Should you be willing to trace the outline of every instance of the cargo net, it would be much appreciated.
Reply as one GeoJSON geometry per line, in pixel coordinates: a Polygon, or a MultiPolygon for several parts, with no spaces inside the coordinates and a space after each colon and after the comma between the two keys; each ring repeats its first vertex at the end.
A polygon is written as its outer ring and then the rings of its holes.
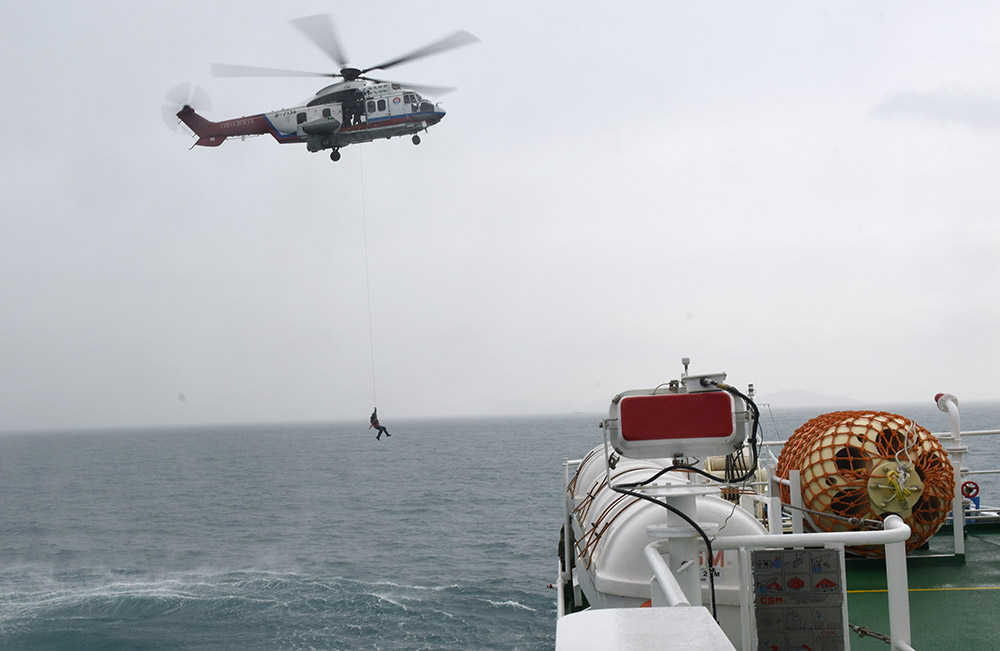
{"type": "MultiPolygon", "coordinates": [[[[804,521],[816,523],[814,528],[825,531],[844,531],[858,528],[858,520],[880,520],[891,512],[900,515],[913,531],[905,549],[911,551],[923,545],[943,524],[950,509],[955,487],[953,469],[944,448],[926,429],[901,416],[885,412],[841,411],[818,416],[802,426],[786,441],[776,470],[780,477],[788,479],[790,469],[800,469],[803,507],[810,510],[804,521]]],[[[846,547],[849,551],[866,556],[881,556],[885,549],[879,547],[846,547]]],[[[789,487],[781,485],[782,502],[789,505],[789,487]]]]}

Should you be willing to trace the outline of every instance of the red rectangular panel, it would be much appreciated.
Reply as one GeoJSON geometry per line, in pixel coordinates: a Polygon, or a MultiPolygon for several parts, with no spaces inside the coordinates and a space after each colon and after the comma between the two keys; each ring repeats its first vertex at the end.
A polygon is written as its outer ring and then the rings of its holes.
{"type": "Polygon", "coordinates": [[[620,419],[619,426],[622,439],[626,441],[643,441],[708,438],[726,438],[734,433],[733,404],[730,394],[719,391],[701,393],[625,396],[620,403],[620,419]]]}

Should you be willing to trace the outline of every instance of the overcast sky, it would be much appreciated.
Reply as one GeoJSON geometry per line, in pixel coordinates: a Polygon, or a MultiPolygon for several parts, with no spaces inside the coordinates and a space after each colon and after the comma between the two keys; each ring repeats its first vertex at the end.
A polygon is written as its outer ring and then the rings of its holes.
{"type": "Polygon", "coordinates": [[[597,410],[617,392],[678,378],[681,356],[691,356],[695,373],[724,370],[737,387],[752,382],[762,395],[794,389],[873,402],[927,401],[940,390],[967,400],[998,399],[994,373],[1000,365],[1000,189],[1000,4],[979,2],[500,2],[191,2],[14,3],[5,8],[0,47],[5,64],[0,235],[0,430],[366,418],[376,398],[382,418],[597,410]],[[373,65],[462,28],[483,42],[393,69],[389,79],[459,88],[440,99],[449,113],[415,148],[406,138],[348,147],[339,163],[265,136],[189,151],[192,139],[163,125],[162,99],[178,82],[195,82],[212,96],[208,119],[220,120],[298,105],[325,84],[322,79],[221,79],[208,73],[212,62],[324,71],[335,67],[287,21],[300,16],[332,12],[352,65],[373,65]]]}

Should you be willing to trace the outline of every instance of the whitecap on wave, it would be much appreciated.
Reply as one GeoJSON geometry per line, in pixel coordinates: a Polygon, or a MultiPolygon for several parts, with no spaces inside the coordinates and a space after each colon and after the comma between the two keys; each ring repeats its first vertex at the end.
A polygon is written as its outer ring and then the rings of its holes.
{"type": "Polygon", "coordinates": [[[89,569],[60,572],[36,567],[0,572],[0,648],[73,649],[82,631],[97,642],[89,648],[129,648],[120,646],[121,631],[143,629],[151,636],[164,635],[179,644],[196,640],[226,640],[227,648],[367,648],[376,638],[389,649],[435,648],[444,649],[473,648],[499,638],[511,627],[548,622],[548,615],[533,607],[532,595],[516,591],[495,592],[487,585],[416,585],[393,581],[366,581],[330,576],[252,570],[146,573],[139,571],[89,569]],[[61,644],[48,644],[57,638],[61,644]]]}
{"type": "Polygon", "coordinates": [[[488,599],[482,601],[484,601],[495,607],[509,607],[517,609],[521,609],[534,612],[537,612],[537,609],[527,606],[516,601],[510,600],[500,602],[488,599]]]}

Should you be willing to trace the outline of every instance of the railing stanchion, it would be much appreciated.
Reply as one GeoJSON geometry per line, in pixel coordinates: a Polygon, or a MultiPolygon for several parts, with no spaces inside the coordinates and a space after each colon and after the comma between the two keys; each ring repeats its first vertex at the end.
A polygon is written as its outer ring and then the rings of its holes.
{"type": "MultiPolygon", "coordinates": [[[[898,650],[900,642],[908,646],[910,642],[910,618],[908,592],[908,580],[906,564],[906,554],[905,541],[887,543],[885,546],[890,628],[890,635],[893,648],[898,650]]],[[[899,516],[891,515],[886,518],[886,528],[896,527],[900,524],[905,525],[899,516]]]]}

